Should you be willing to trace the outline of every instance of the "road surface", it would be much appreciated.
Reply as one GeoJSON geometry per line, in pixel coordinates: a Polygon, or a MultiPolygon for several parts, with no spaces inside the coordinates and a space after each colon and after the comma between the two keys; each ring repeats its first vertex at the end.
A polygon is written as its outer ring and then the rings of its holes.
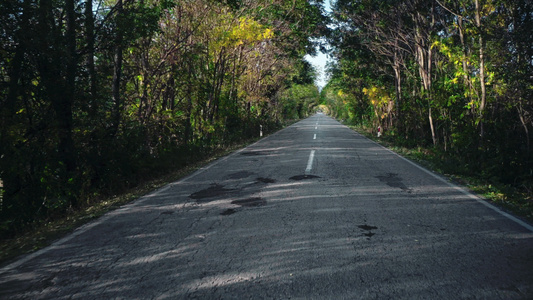
{"type": "Polygon", "coordinates": [[[171,184],[82,227],[53,245],[0,270],[0,299],[329,299],[533,299],[533,227],[494,209],[472,195],[356,133],[325,115],[317,114],[215,162],[182,180],[171,184]]]}

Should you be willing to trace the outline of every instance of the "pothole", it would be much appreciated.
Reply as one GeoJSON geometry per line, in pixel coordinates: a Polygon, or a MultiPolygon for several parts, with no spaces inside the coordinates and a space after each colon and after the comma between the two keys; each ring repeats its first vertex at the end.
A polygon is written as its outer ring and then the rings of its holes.
{"type": "Polygon", "coordinates": [[[260,177],[256,179],[258,181],[256,182],[267,183],[275,183],[276,181],[275,179],[269,178],[260,177]]]}
{"type": "Polygon", "coordinates": [[[191,194],[190,193],[189,197],[198,201],[208,198],[210,198],[226,194],[230,192],[234,191],[234,189],[228,189],[224,188],[224,186],[217,184],[212,184],[210,187],[191,194]]]}
{"type": "Polygon", "coordinates": [[[313,175],[298,175],[288,178],[291,180],[295,180],[297,181],[311,179],[320,178],[319,176],[313,175]]]}
{"type": "Polygon", "coordinates": [[[359,225],[358,227],[364,230],[368,230],[367,231],[378,229],[378,227],[374,226],[366,225],[367,224],[363,225],[359,225]]]}
{"type": "Polygon", "coordinates": [[[230,179],[241,179],[246,178],[250,176],[255,174],[254,172],[246,171],[238,171],[240,172],[233,173],[228,175],[227,177],[230,179]]]}
{"type": "Polygon", "coordinates": [[[230,203],[232,204],[239,205],[245,207],[254,207],[266,205],[267,201],[259,197],[252,197],[254,198],[250,198],[241,200],[235,200],[230,203]]]}
{"type": "Polygon", "coordinates": [[[169,215],[174,213],[174,211],[164,211],[159,214],[163,215],[169,215]]]}
{"type": "Polygon", "coordinates": [[[266,151],[244,151],[246,152],[241,152],[240,155],[247,156],[254,156],[265,155],[270,154],[266,151]]]}
{"type": "Polygon", "coordinates": [[[371,231],[374,230],[378,229],[378,227],[365,224],[361,225],[357,226],[364,231],[368,231],[362,234],[365,236],[370,240],[371,237],[375,235],[376,234],[371,231]]]}
{"type": "Polygon", "coordinates": [[[237,212],[235,209],[230,208],[228,209],[227,209],[220,213],[220,215],[227,216],[227,215],[231,215],[237,212]]]}
{"type": "Polygon", "coordinates": [[[399,188],[403,190],[409,190],[409,188],[402,182],[402,178],[397,176],[399,175],[398,174],[392,173],[387,173],[386,175],[376,176],[376,178],[385,183],[390,187],[399,188]]]}

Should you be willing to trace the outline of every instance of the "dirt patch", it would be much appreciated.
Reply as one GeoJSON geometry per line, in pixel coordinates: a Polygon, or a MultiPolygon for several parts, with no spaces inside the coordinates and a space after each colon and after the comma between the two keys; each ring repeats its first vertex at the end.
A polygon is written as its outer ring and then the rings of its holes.
{"type": "Polygon", "coordinates": [[[266,205],[267,201],[259,197],[253,197],[255,198],[251,198],[240,200],[236,200],[231,202],[232,204],[239,205],[245,207],[254,207],[266,205]]]}
{"type": "Polygon", "coordinates": [[[293,180],[299,181],[301,180],[305,180],[319,178],[321,177],[314,175],[297,175],[292,177],[291,177],[288,179],[293,180]]]}
{"type": "Polygon", "coordinates": [[[230,192],[235,191],[235,189],[227,189],[222,185],[216,184],[212,184],[209,188],[203,189],[188,196],[191,198],[197,200],[197,202],[203,202],[200,200],[203,200],[207,198],[210,198],[219,196],[224,195],[230,192]]]}

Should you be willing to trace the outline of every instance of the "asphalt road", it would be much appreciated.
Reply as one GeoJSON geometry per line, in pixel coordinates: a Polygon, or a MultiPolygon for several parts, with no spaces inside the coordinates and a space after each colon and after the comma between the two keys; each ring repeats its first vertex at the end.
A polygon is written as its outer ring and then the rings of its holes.
{"type": "Polygon", "coordinates": [[[0,270],[0,299],[11,299],[329,299],[533,299],[533,227],[501,213],[462,189],[402,158],[324,115],[318,114],[302,121],[231,155],[221,159],[178,182],[171,184],[82,227],[53,245],[0,270]]]}

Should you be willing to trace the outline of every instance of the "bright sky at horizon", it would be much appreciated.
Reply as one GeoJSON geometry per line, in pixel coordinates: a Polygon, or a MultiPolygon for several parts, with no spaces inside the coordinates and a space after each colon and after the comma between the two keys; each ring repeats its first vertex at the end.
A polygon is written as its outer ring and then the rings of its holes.
{"type": "Polygon", "coordinates": [[[314,56],[306,55],[304,58],[314,66],[317,71],[318,75],[316,80],[315,83],[319,88],[320,90],[326,85],[328,80],[326,72],[326,66],[328,59],[326,54],[319,52],[318,55],[314,56]]]}

